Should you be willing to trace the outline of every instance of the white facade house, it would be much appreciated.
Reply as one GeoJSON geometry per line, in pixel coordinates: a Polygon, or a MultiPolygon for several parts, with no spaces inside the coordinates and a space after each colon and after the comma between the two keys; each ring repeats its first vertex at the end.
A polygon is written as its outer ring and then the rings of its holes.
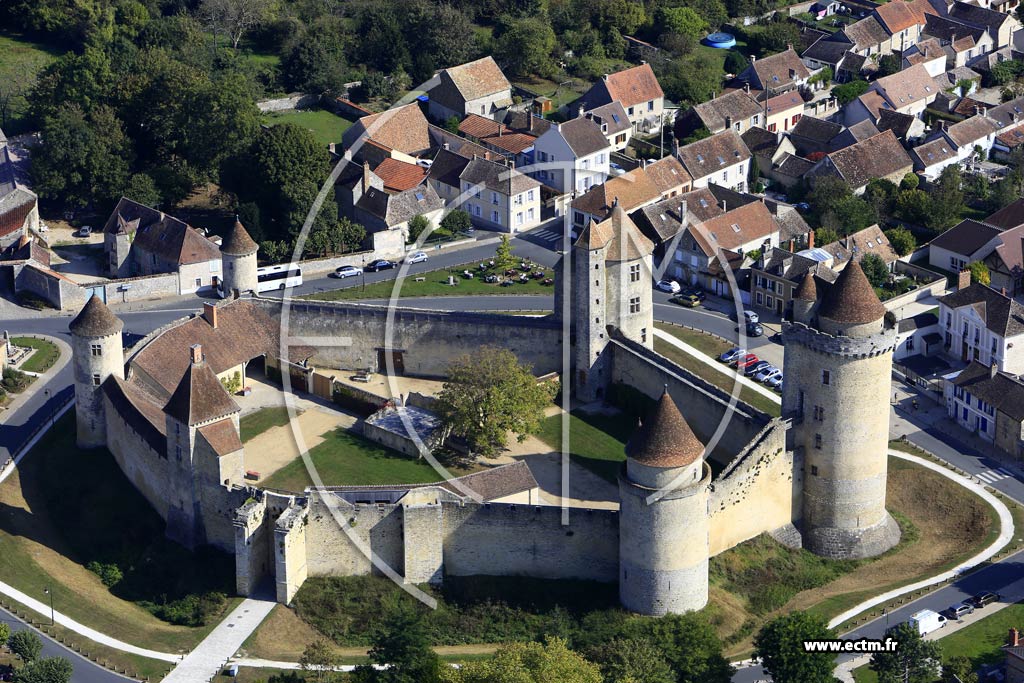
{"type": "Polygon", "coordinates": [[[530,174],[536,179],[562,193],[585,193],[591,186],[603,183],[609,176],[611,147],[599,124],[589,118],[581,116],[566,122],[554,125],[538,138],[534,144],[535,162],[540,168],[530,174]]]}
{"type": "Polygon", "coordinates": [[[956,384],[955,377],[949,377],[944,384],[944,390],[948,413],[961,427],[969,431],[974,432],[987,441],[994,442],[996,434],[996,407],[979,396],[975,396],[968,388],[956,384]]]}
{"type": "Polygon", "coordinates": [[[943,339],[943,351],[947,356],[966,362],[975,360],[987,366],[996,365],[999,371],[1017,375],[1024,373],[1024,307],[1012,299],[985,285],[975,284],[940,298],[939,326],[943,339]]]}

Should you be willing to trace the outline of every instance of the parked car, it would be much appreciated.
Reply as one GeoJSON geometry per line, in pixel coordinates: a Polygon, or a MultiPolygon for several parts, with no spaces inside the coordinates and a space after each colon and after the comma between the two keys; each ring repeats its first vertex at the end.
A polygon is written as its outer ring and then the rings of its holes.
{"type": "Polygon", "coordinates": [[[391,269],[395,267],[394,263],[385,259],[378,259],[369,263],[365,268],[366,271],[373,272],[378,272],[382,270],[391,269]]]}
{"type": "Polygon", "coordinates": [[[718,357],[719,362],[730,363],[735,360],[738,356],[745,355],[745,350],[738,347],[733,347],[733,348],[725,352],[718,357]]]}
{"type": "Polygon", "coordinates": [[[746,354],[746,355],[738,359],[735,364],[738,370],[744,370],[751,365],[758,363],[760,359],[754,354],[746,354]]]}
{"type": "Polygon", "coordinates": [[[693,296],[697,298],[702,302],[706,299],[706,293],[702,290],[696,287],[688,287],[681,290],[680,295],[685,296],[693,296]]]}
{"type": "Polygon", "coordinates": [[[784,382],[783,375],[779,374],[778,376],[772,379],[767,382],[768,386],[781,394],[783,392],[784,382]]]}
{"type": "Polygon", "coordinates": [[[38,227],[38,232],[43,233],[50,231],[48,225],[44,223],[40,223],[38,227]]]}
{"type": "Polygon", "coordinates": [[[761,380],[763,383],[772,388],[775,388],[781,385],[783,377],[783,371],[779,369],[776,369],[761,380]]]}
{"type": "Polygon", "coordinates": [[[987,605],[999,600],[1001,596],[999,594],[991,592],[983,592],[973,596],[966,601],[974,607],[978,609],[982,608],[987,605]]]}
{"type": "Polygon", "coordinates": [[[965,616],[973,613],[975,609],[973,606],[965,602],[961,602],[951,606],[941,613],[949,620],[958,620],[965,616]]]}
{"type": "Polygon", "coordinates": [[[660,280],[656,286],[658,290],[675,294],[680,292],[681,288],[678,282],[670,280],[660,280]]]}
{"type": "Polygon", "coordinates": [[[91,226],[82,226],[75,234],[76,236],[81,237],[89,237],[91,234],[91,230],[92,230],[91,226]]]}
{"type": "Polygon", "coordinates": [[[746,376],[754,376],[762,370],[771,366],[770,362],[763,360],[758,360],[757,362],[747,366],[743,369],[746,376]]]}
{"type": "Polygon", "coordinates": [[[427,261],[428,256],[425,252],[421,251],[416,251],[406,256],[405,261],[408,264],[413,264],[427,261]]]}
{"type": "Polygon", "coordinates": [[[810,205],[805,202],[799,202],[793,205],[797,210],[801,212],[805,212],[810,210],[810,205]]]}
{"type": "Polygon", "coordinates": [[[926,609],[913,614],[907,622],[914,629],[922,636],[941,628],[945,627],[947,622],[946,618],[931,610],[926,609]]]}
{"type": "Polygon", "coordinates": [[[758,337],[763,336],[764,332],[763,326],[759,323],[755,322],[748,322],[746,326],[746,332],[747,336],[754,337],[758,337]]]}
{"type": "Polygon", "coordinates": [[[669,299],[670,302],[683,306],[693,308],[700,305],[701,301],[697,296],[690,294],[692,295],[678,295],[669,299]]]}
{"type": "Polygon", "coordinates": [[[355,276],[359,275],[363,272],[362,268],[351,265],[345,265],[336,269],[330,276],[336,278],[343,279],[351,276],[355,276]]]}
{"type": "Polygon", "coordinates": [[[755,323],[759,323],[759,315],[755,312],[751,310],[744,310],[743,315],[744,313],[745,322],[748,324],[755,323]]]}
{"type": "Polygon", "coordinates": [[[769,377],[780,371],[775,366],[768,364],[760,369],[754,376],[754,380],[762,383],[769,377]]]}

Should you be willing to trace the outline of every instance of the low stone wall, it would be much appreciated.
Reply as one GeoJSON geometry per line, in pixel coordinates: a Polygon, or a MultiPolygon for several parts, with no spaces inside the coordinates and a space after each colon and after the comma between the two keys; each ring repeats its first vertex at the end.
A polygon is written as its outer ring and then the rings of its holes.
{"type": "Polygon", "coordinates": [[[169,296],[177,296],[180,292],[180,279],[177,273],[160,274],[106,281],[101,283],[95,283],[85,286],[90,289],[103,285],[105,292],[107,304],[127,303],[169,296]]]}
{"type": "Polygon", "coordinates": [[[896,261],[894,265],[894,272],[923,280],[924,284],[904,294],[885,301],[884,305],[887,310],[896,310],[908,304],[931,297],[938,297],[945,293],[947,286],[947,281],[946,277],[933,271],[902,261],[896,261]]]}
{"type": "Polygon", "coordinates": [[[265,100],[257,102],[257,106],[261,112],[265,112],[283,111],[313,107],[318,104],[320,97],[312,94],[293,93],[284,98],[265,100]]]}

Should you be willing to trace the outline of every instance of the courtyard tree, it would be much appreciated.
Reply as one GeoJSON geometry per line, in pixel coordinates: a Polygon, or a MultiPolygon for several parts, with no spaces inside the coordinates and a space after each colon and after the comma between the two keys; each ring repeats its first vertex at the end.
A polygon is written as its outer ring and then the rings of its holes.
{"type": "Polygon", "coordinates": [[[389,611],[372,638],[372,646],[369,652],[370,661],[377,665],[388,665],[383,670],[364,665],[357,667],[350,676],[351,683],[438,683],[442,669],[450,668],[442,665],[437,655],[431,647],[425,624],[419,607],[403,603],[399,608],[389,611]]]}
{"type": "Polygon", "coordinates": [[[917,247],[916,239],[912,233],[905,228],[894,228],[884,233],[889,240],[891,245],[898,255],[905,256],[912,253],[917,247]]]}
{"type": "Polygon", "coordinates": [[[430,228],[430,221],[421,214],[417,214],[408,222],[408,242],[411,243],[416,242],[422,234],[430,228]]]}
{"type": "Polygon", "coordinates": [[[864,79],[857,79],[841,85],[835,86],[832,90],[832,95],[835,96],[840,106],[847,104],[866,92],[870,85],[864,79]]]}
{"type": "Polygon", "coordinates": [[[42,642],[36,634],[27,630],[17,631],[10,635],[7,641],[7,645],[11,652],[18,657],[25,663],[29,663],[37,659],[41,653],[42,647],[42,642]]]}
{"type": "Polygon", "coordinates": [[[764,668],[774,680],[789,683],[834,683],[835,653],[809,653],[804,650],[803,643],[810,640],[822,640],[834,638],[835,634],[822,618],[805,612],[793,612],[788,615],[778,617],[764,625],[754,639],[755,656],[760,658],[764,668]]]}
{"type": "Polygon", "coordinates": [[[940,676],[940,663],[941,650],[938,642],[923,640],[916,628],[904,622],[896,627],[890,634],[898,643],[896,650],[891,652],[881,651],[873,655],[869,666],[878,676],[879,683],[932,683],[940,676]]]}
{"type": "Polygon", "coordinates": [[[642,682],[640,681],[657,679],[619,678],[603,679],[599,667],[569,648],[566,641],[557,637],[547,637],[544,643],[513,643],[500,647],[491,659],[465,663],[459,668],[446,667],[442,674],[443,683],[546,683],[556,681],[560,683],[600,683],[605,680],[642,682]]]}
{"type": "Polygon", "coordinates": [[[471,219],[468,213],[461,209],[453,209],[446,214],[439,224],[441,228],[453,236],[471,229],[471,219]]]}
{"type": "Polygon", "coordinates": [[[513,268],[516,263],[511,243],[508,235],[502,235],[496,248],[495,257],[495,268],[501,272],[513,268]]]}
{"type": "Polygon", "coordinates": [[[322,639],[317,639],[307,645],[304,649],[299,661],[300,668],[309,674],[312,680],[318,683],[331,683],[337,676],[335,669],[339,665],[339,660],[330,644],[322,639]]]}
{"type": "Polygon", "coordinates": [[[873,287],[881,287],[887,282],[889,275],[889,269],[882,257],[877,254],[872,253],[864,256],[860,262],[861,267],[866,277],[873,287]]]}
{"type": "Polygon", "coordinates": [[[651,642],[655,649],[662,652],[680,683],[727,683],[731,681],[734,670],[722,654],[722,646],[714,628],[705,616],[699,613],[669,614],[659,619],[636,623],[633,637],[641,637],[651,642]]]}
{"type": "Polygon", "coordinates": [[[14,683],[69,683],[73,672],[73,667],[69,660],[59,657],[34,660],[16,672],[13,679],[14,683]]]}
{"type": "Polygon", "coordinates": [[[971,262],[968,267],[971,275],[971,283],[978,283],[984,285],[991,285],[991,277],[990,272],[986,264],[980,261],[971,262]]]}
{"type": "Polygon", "coordinates": [[[459,356],[448,366],[447,379],[438,396],[437,411],[454,434],[465,439],[473,451],[488,457],[495,457],[505,447],[510,431],[521,442],[539,430],[543,417],[543,411],[552,398],[547,387],[538,384],[529,367],[520,363],[515,355],[509,350],[491,346],[484,346],[472,353],[459,356]]]}

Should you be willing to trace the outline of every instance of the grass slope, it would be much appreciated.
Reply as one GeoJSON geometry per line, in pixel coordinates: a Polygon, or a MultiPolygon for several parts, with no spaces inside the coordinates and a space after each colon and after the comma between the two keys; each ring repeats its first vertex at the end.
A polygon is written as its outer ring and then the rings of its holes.
{"type": "Polygon", "coordinates": [[[64,51],[52,46],[35,42],[12,32],[0,31],[0,82],[5,83],[4,96],[10,87],[17,94],[12,101],[8,121],[0,121],[0,126],[8,136],[20,134],[30,130],[30,123],[28,119],[28,104],[25,97],[30,86],[34,85],[39,72],[59,57],[64,51]]]}
{"type": "MultiPolygon", "coordinates": [[[[606,480],[613,483],[617,481],[617,474],[625,457],[624,447],[627,440],[635,429],[635,424],[627,415],[589,415],[578,411],[569,415],[569,450],[571,458],[578,464],[586,468],[606,480]]],[[[562,451],[562,415],[557,415],[545,419],[537,436],[555,451],[562,451]]]]}
{"type": "Polygon", "coordinates": [[[56,345],[46,340],[28,337],[15,337],[10,340],[16,346],[32,348],[36,350],[23,364],[19,369],[24,371],[41,373],[50,368],[60,358],[60,351],[56,345]]]}

